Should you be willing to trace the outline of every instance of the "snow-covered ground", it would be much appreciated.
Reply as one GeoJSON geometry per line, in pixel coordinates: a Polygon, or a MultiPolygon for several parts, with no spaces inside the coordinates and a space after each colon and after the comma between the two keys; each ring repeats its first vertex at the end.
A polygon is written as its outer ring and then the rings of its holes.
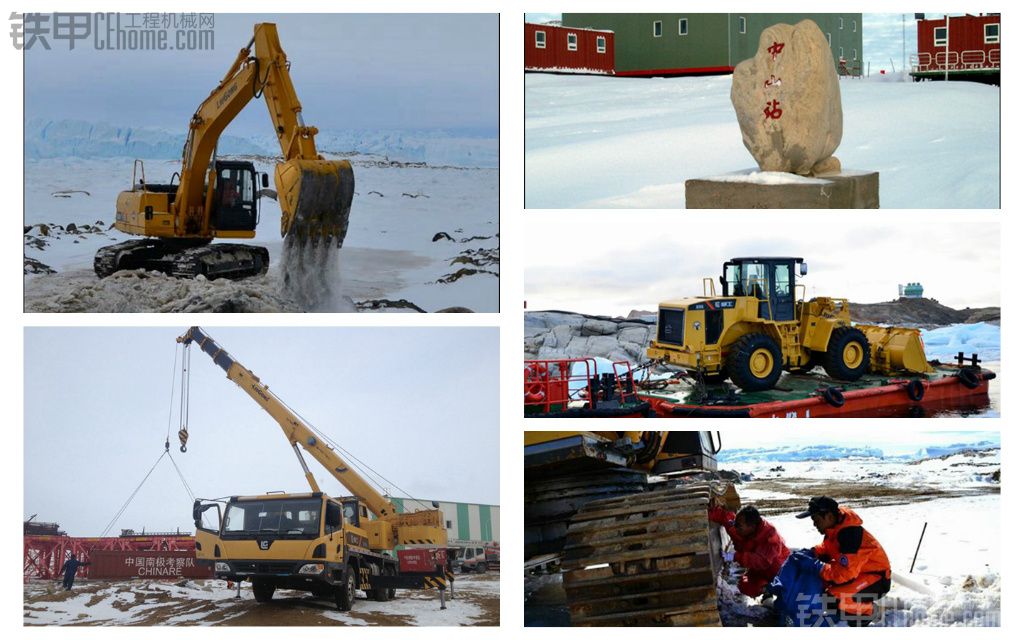
{"type": "Polygon", "coordinates": [[[64,592],[58,582],[31,581],[25,584],[24,624],[32,626],[70,625],[104,626],[155,625],[219,625],[223,624],[312,626],[317,625],[367,626],[372,625],[456,626],[498,624],[499,579],[496,572],[479,576],[458,576],[455,583],[455,597],[447,601],[445,610],[441,610],[436,592],[399,590],[395,601],[383,602],[365,599],[360,591],[352,611],[340,612],[331,603],[300,592],[278,591],[271,605],[256,603],[248,583],[243,583],[240,600],[235,598],[236,591],[221,580],[186,580],[178,582],[78,580],[72,593],[64,592]]]}
{"type": "MultiPolygon", "coordinates": [[[[342,311],[372,307],[393,308],[372,301],[406,301],[429,312],[460,306],[476,312],[498,311],[498,171],[494,168],[399,163],[375,156],[352,157],[357,185],[345,245],[332,264],[333,291],[311,306],[284,286],[281,268],[283,244],[279,234],[280,209],[274,200],[261,199],[261,221],[253,242],[269,248],[272,267],[265,277],[222,284],[199,282],[183,285],[167,278],[131,276],[100,281],[92,273],[92,257],[98,248],[130,238],[110,228],[117,194],[131,185],[132,158],[43,158],[26,160],[25,226],[35,225],[26,235],[25,256],[58,271],[54,274],[25,275],[26,309],[32,311],[188,311],[219,310],[284,311],[342,311]],[[80,228],[76,233],[65,232],[71,222],[80,228]]],[[[179,166],[178,160],[156,159],[145,162],[147,181],[165,183],[179,166]]],[[[270,157],[252,157],[259,171],[272,173],[273,161],[270,157]]],[[[482,151],[482,164],[490,162],[482,151]]]]}
{"type": "MultiPolygon", "coordinates": [[[[794,518],[812,495],[833,495],[840,503],[852,506],[886,551],[895,575],[891,592],[881,602],[884,626],[998,626],[1001,618],[1000,498],[999,489],[1000,449],[984,441],[977,446],[990,447],[979,451],[963,450],[936,457],[921,457],[927,450],[917,455],[881,458],[842,448],[814,453],[814,459],[791,461],[794,451],[771,449],[736,452],[737,461],[725,463],[728,468],[753,476],[753,480],[737,486],[743,501],[760,507],[791,548],[805,548],[820,543],[821,537],[808,520],[794,518]],[[910,569],[924,523],[928,523],[912,575],[910,569]]],[[[754,601],[738,593],[732,585],[723,583],[723,616],[734,625],[765,619],[766,611],[754,601]]]]}
{"type": "MultiPolygon", "coordinates": [[[[684,78],[634,78],[525,74],[525,152],[526,206],[530,208],[681,208],[685,206],[684,180],[757,169],[756,164],[744,146],[730,100],[731,76],[684,78]]],[[[880,199],[882,208],[986,208],[999,206],[999,88],[968,82],[884,82],[852,79],[840,82],[844,115],[843,140],[836,153],[846,170],[880,171],[880,199]]]]}

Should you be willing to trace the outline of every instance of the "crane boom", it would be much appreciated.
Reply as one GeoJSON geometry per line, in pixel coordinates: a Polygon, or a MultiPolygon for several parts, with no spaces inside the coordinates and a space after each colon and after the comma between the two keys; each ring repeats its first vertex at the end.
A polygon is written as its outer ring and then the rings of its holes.
{"type": "Polygon", "coordinates": [[[221,368],[225,371],[228,377],[268,413],[279,425],[298,456],[313,492],[320,491],[297,447],[301,446],[350,492],[362,501],[375,516],[383,519],[397,514],[396,507],[376,490],[352,468],[350,464],[317,436],[301,417],[296,414],[282,401],[253,373],[235,359],[198,326],[190,327],[177,341],[187,347],[194,342],[221,368]]]}

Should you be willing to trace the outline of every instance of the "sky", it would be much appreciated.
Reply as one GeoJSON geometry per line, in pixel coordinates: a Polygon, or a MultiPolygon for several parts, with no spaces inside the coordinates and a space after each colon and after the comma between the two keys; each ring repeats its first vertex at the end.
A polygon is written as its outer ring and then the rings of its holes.
{"type": "MultiPolygon", "coordinates": [[[[97,51],[91,39],[69,50],[67,41],[50,41],[50,51],[37,44],[25,51],[25,119],[74,119],[136,127],[151,126],[184,131],[191,115],[227,72],[239,50],[251,39],[255,22],[276,22],[281,42],[291,64],[291,76],[303,108],[305,122],[322,130],[456,128],[496,136],[498,121],[498,17],[494,14],[311,14],[269,15],[214,14],[214,51],[97,51]]],[[[227,129],[228,134],[242,136],[272,134],[264,104],[250,104],[227,129]]]]}
{"type": "MultiPolygon", "coordinates": [[[[890,73],[894,66],[896,71],[902,71],[907,57],[916,51],[917,32],[914,14],[884,13],[863,13],[862,18],[862,27],[864,71],[868,71],[866,63],[870,63],[871,72],[875,73],[878,69],[884,68],[890,73]]],[[[546,22],[560,19],[562,13],[526,13],[525,18],[526,22],[546,22]]],[[[945,17],[944,13],[925,13],[926,18],[931,19],[945,17]]],[[[948,15],[964,15],[959,13],[952,13],[948,15]]]]}
{"type": "Polygon", "coordinates": [[[883,302],[897,298],[899,283],[922,282],[925,295],[953,308],[1000,306],[999,222],[978,219],[966,212],[867,212],[855,217],[822,211],[811,225],[806,214],[790,212],[761,213],[672,211],[647,213],[629,220],[620,212],[581,212],[553,217],[537,211],[526,214],[537,224],[526,248],[525,291],[528,311],[559,310],[610,316],[625,315],[631,310],[656,310],[658,301],[703,294],[702,277],[713,277],[716,284],[724,262],[732,257],[777,255],[802,257],[808,265],[808,275],[797,280],[806,287],[806,297],[823,296],[843,297],[859,303],[883,302]]]}
{"type": "Polygon", "coordinates": [[[893,456],[914,453],[924,447],[946,446],[954,444],[971,444],[986,441],[1000,443],[1000,433],[996,431],[974,431],[956,430],[942,431],[907,428],[901,425],[898,429],[873,429],[870,433],[864,432],[853,434],[846,428],[800,429],[773,430],[751,429],[722,433],[723,449],[731,450],[742,449],[771,448],[782,446],[795,446],[828,445],[846,447],[869,447],[881,449],[884,455],[893,456]]]}
{"type": "MultiPolygon", "coordinates": [[[[276,422],[199,349],[192,348],[188,452],[178,452],[178,402],[170,402],[176,341],[186,328],[33,328],[25,329],[25,465],[24,516],[61,524],[70,535],[99,535],[163,452],[170,409],[175,408],[170,430],[172,456],[197,498],[260,494],[270,491],[310,491],[300,466],[276,422]]],[[[498,328],[245,328],[207,327],[207,333],[300,415],[391,482],[392,494],[404,496],[396,487],[419,499],[498,504],[498,328]]],[[[169,460],[162,459],[111,532],[118,535],[121,528],[192,531],[191,501],[169,460]]],[[[349,493],[307,454],[306,459],[321,488],[335,496],[349,493]]]]}

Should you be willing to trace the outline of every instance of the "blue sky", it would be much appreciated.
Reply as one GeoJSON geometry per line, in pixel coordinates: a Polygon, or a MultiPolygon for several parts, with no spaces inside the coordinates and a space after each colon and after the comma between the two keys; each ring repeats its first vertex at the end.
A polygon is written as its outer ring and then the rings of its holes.
{"type": "MultiPolygon", "coordinates": [[[[132,126],[157,126],[183,132],[193,111],[222,78],[240,49],[251,39],[255,22],[276,22],[281,43],[292,65],[291,73],[307,123],[324,130],[369,129],[456,128],[480,130],[496,134],[498,124],[498,17],[494,14],[395,14],[297,14],[285,15],[215,14],[214,51],[96,51],[91,40],[69,51],[66,42],[51,41],[50,51],[35,45],[25,52],[25,118],[76,119],[132,126]]],[[[229,134],[245,136],[271,133],[263,99],[249,105],[228,129],[229,134]]]]}
{"type": "MultiPolygon", "coordinates": [[[[863,32],[863,59],[870,64],[871,72],[875,73],[878,69],[884,68],[890,73],[894,64],[897,71],[902,70],[901,60],[906,61],[903,55],[904,47],[904,34],[906,41],[906,52],[908,56],[916,51],[917,31],[913,13],[904,14],[892,13],[865,13],[862,18],[863,32]]],[[[526,22],[543,22],[560,19],[561,13],[526,13],[526,22]]],[[[928,19],[943,17],[943,13],[925,13],[928,19]]]]}
{"type": "MultiPolygon", "coordinates": [[[[300,467],[279,426],[198,349],[193,349],[188,453],[177,452],[178,411],[170,396],[177,337],[186,327],[138,328],[26,328],[25,334],[24,516],[61,524],[72,535],[98,535],[163,451],[171,406],[175,409],[170,431],[173,458],[197,496],[211,498],[229,495],[261,494],[270,490],[309,491],[300,467]]],[[[499,504],[498,328],[246,328],[213,326],[206,331],[298,413],[392,482],[416,498],[499,504]]],[[[162,459],[114,530],[122,527],[153,530],[191,530],[191,503],[171,464],[162,459]]],[[[340,484],[307,455],[307,461],[322,489],[336,496],[346,493],[340,484]]]]}

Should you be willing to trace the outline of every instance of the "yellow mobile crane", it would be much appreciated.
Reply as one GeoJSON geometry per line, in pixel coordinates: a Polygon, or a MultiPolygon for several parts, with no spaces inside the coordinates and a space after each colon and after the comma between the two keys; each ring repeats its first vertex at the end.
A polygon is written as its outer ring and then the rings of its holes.
{"type": "MultiPolygon", "coordinates": [[[[287,407],[258,377],[233,358],[199,327],[192,327],[177,340],[187,347],[195,344],[278,423],[295,452],[312,491],[308,493],[235,496],[224,502],[197,500],[192,507],[196,530],[196,560],[213,564],[216,577],[234,581],[250,579],[256,601],[269,602],[277,588],[304,590],[321,597],[332,597],[340,611],[352,608],[357,588],[379,601],[393,599],[396,588],[446,588],[445,550],[448,540],[440,509],[402,513],[364,479],[299,416],[287,407]],[[332,498],[320,489],[300,452],[300,445],[352,494],[351,498],[332,498]],[[203,513],[215,508],[218,516],[216,529],[204,526],[203,513]],[[397,551],[397,558],[389,554],[400,544],[419,548],[397,551]]],[[[179,433],[184,448],[188,432],[179,433]]]]}
{"type": "Polygon", "coordinates": [[[245,277],[266,272],[270,261],[266,248],[244,244],[210,243],[214,238],[253,239],[259,216],[259,189],[268,187],[267,174],[260,174],[260,185],[252,162],[218,160],[215,156],[219,136],[250,100],[264,96],[284,159],[275,166],[275,184],[281,209],[281,236],[302,246],[323,242],[340,247],[346,234],[354,189],[353,171],[348,160],[326,160],[317,153],[314,137],[319,130],[304,124],[300,104],[289,74],[290,65],[279,41],[276,24],[256,24],[253,38],[239,53],[225,76],[192,116],[183,152],[178,184],[147,184],[141,159],[134,162],[131,190],[120,193],[117,199],[115,227],[126,234],[146,237],[101,248],[94,257],[94,271],[101,278],[123,269],[147,268],[182,277],[245,277]]]}

